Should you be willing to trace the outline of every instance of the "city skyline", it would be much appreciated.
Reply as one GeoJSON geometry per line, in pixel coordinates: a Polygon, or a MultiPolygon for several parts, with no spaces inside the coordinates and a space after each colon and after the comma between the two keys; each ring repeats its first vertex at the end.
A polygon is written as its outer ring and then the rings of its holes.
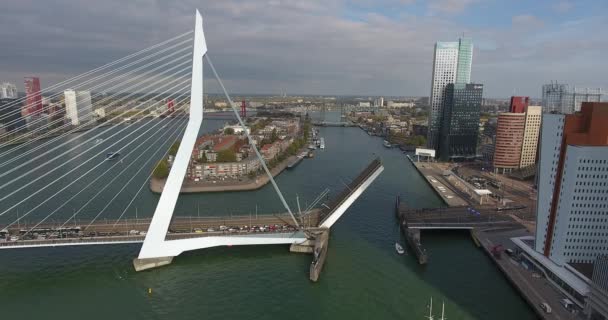
{"type": "MultiPolygon", "coordinates": [[[[94,13],[88,4],[68,5],[61,0],[52,6],[37,6],[36,2],[24,3],[14,1],[4,4],[0,33],[6,44],[4,58],[0,63],[0,80],[19,84],[25,76],[35,75],[41,78],[43,88],[116,59],[187,30],[190,7],[203,7],[214,35],[208,40],[215,47],[213,54],[232,92],[267,94],[278,94],[284,91],[290,94],[400,96],[428,96],[433,45],[438,41],[450,40],[464,35],[475,40],[475,63],[472,69],[472,79],[485,85],[485,97],[505,98],[513,94],[540,98],[542,85],[552,80],[567,82],[580,87],[608,87],[602,76],[601,57],[605,44],[598,35],[589,31],[604,28],[606,19],[592,14],[602,8],[600,0],[581,3],[563,1],[509,6],[486,1],[435,0],[427,2],[385,1],[381,3],[329,1],[323,5],[273,1],[264,5],[237,1],[169,4],[123,5],[124,12],[115,13],[116,3],[110,2],[96,5],[94,13]],[[142,7],[147,9],[135,15],[131,14],[142,7]],[[480,12],[492,19],[481,19],[480,12]],[[321,42],[323,50],[315,50],[321,42]],[[127,25],[139,27],[124,29],[127,25]]],[[[208,81],[208,92],[217,92],[214,81],[208,81]]]]}

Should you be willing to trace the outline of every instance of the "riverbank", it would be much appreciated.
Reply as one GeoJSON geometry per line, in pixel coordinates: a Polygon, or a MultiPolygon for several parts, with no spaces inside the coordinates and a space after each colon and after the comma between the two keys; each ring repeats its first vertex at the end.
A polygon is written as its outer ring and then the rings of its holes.
{"type": "MultiPolygon", "coordinates": [[[[182,186],[180,193],[199,193],[222,192],[250,191],[259,189],[271,181],[266,174],[260,174],[255,179],[243,178],[242,181],[218,181],[214,183],[205,182],[205,183],[190,182],[186,181],[182,186]]],[[[289,163],[295,160],[298,156],[291,156],[277,164],[274,168],[270,169],[272,176],[275,177],[286,169],[289,163]]],[[[150,190],[155,193],[161,193],[165,185],[166,179],[158,179],[153,177],[150,181],[150,190]]],[[[298,154],[307,149],[304,148],[298,152],[298,154]]]]}

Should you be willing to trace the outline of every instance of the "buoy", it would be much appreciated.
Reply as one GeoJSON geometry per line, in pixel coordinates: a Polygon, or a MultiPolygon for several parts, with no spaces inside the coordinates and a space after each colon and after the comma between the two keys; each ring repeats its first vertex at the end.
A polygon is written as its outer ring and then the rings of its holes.
{"type": "Polygon", "coordinates": [[[148,294],[152,294],[152,288],[148,288],[148,294]]]}

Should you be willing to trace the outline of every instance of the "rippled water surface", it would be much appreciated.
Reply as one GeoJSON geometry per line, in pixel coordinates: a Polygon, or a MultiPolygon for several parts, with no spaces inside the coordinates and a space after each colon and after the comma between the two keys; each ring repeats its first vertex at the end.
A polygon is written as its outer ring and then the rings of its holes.
{"type": "MultiPolygon", "coordinates": [[[[288,246],[227,247],[190,252],[177,257],[171,266],[135,274],[131,264],[139,249],[137,245],[118,245],[18,250],[0,250],[0,308],[3,318],[38,319],[386,319],[424,319],[430,297],[434,298],[436,314],[440,309],[437,304],[445,300],[447,318],[452,319],[535,319],[534,314],[484,254],[473,245],[467,232],[422,233],[422,241],[431,255],[428,266],[419,266],[412,256],[397,256],[393,245],[398,236],[394,215],[394,198],[400,193],[413,207],[438,206],[441,202],[402,154],[397,149],[385,149],[380,138],[369,136],[357,128],[321,128],[321,135],[325,137],[326,149],[316,153],[314,160],[305,159],[295,170],[283,172],[276,180],[293,208],[297,194],[302,202],[309,202],[326,187],[336,194],[376,156],[382,158],[386,170],[332,228],[328,258],[318,284],[307,280],[311,256],[288,253],[288,246]]],[[[259,212],[280,212],[281,206],[271,186],[253,192],[189,195],[180,196],[176,215],[224,215],[253,213],[257,204],[259,212]]],[[[169,144],[167,139],[149,150],[150,154],[135,160],[143,148],[124,158],[122,166],[134,163],[132,173],[143,168],[109,207],[103,217],[114,219],[122,212],[148,175],[155,159],[152,153],[169,144]]],[[[83,218],[93,217],[130,179],[131,174],[116,179],[83,214],[83,218]]],[[[135,208],[140,216],[151,215],[158,197],[145,188],[125,214],[134,218],[135,208]]],[[[96,187],[89,191],[83,192],[53,217],[62,221],[102,188],[96,187]]],[[[17,210],[1,217],[2,224],[11,221],[54,193],[50,188],[17,210]]],[[[77,191],[69,191],[67,196],[56,197],[31,213],[30,222],[57,207],[77,191]]],[[[124,167],[117,166],[99,180],[99,186],[105,185],[124,167]]],[[[222,126],[223,121],[206,121],[206,128],[214,129],[222,126]]],[[[82,189],[90,180],[73,185],[82,189]]],[[[36,191],[34,185],[19,196],[36,191]]],[[[59,176],[48,175],[47,184],[59,176]]],[[[91,163],[91,167],[103,160],[102,156],[91,163]]],[[[7,195],[10,189],[3,189],[0,195],[7,195]]],[[[58,181],[59,188],[70,182],[58,181]]],[[[74,177],[83,172],[75,170],[74,177]]]]}

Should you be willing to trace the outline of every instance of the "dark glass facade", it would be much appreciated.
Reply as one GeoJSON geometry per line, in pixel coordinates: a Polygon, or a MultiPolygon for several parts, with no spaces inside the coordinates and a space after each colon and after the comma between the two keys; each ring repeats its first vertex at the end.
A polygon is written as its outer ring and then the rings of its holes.
{"type": "Polygon", "coordinates": [[[441,161],[458,161],[474,159],[477,155],[477,148],[479,129],[480,111],[482,100],[483,84],[448,84],[444,98],[444,106],[442,114],[440,138],[438,156],[441,161]]]}

